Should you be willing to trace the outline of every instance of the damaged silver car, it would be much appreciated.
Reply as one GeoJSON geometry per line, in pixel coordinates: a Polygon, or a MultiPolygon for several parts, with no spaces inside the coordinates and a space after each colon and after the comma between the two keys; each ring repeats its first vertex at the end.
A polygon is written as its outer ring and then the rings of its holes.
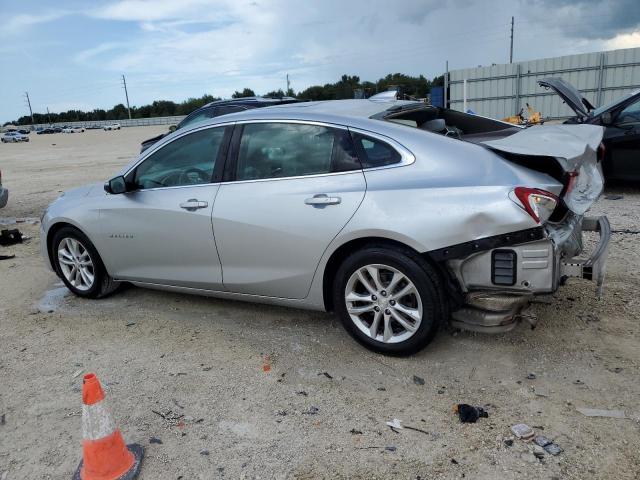
{"type": "Polygon", "coordinates": [[[158,289],[336,312],[349,333],[368,348],[382,353],[406,355],[424,348],[444,324],[484,332],[504,332],[516,326],[533,295],[552,293],[571,276],[594,281],[599,293],[603,283],[610,229],[606,218],[584,216],[602,192],[603,182],[598,156],[603,128],[591,125],[536,126],[525,130],[502,122],[416,103],[383,99],[313,102],[265,108],[220,117],[164,137],[104,185],[91,185],[68,192],[49,206],[42,219],[42,247],[45,260],[71,291],[82,297],[99,298],[115,291],[121,282],[158,289]],[[590,256],[583,252],[582,231],[599,231],[601,240],[590,256]]]}

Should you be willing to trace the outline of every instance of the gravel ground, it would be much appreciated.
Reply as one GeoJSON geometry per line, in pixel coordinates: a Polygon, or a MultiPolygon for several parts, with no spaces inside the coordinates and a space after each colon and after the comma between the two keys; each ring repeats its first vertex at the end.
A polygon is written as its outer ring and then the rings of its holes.
{"type": "MultiPolygon", "coordinates": [[[[368,352],[351,340],[332,315],[131,288],[98,302],[73,298],[40,259],[38,225],[20,221],[16,226],[32,238],[28,243],[0,249],[1,254],[15,253],[16,259],[0,262],[0,479],[70,478],[81,456],[81,372],[95,371],[106,387],[107,399],[127,441],[145,445],[142,479],[267,478],[311,478],[635,479],[640,478],[640,363],[639,236],[617,232],[612,239],[604,299],[595,300],[593,284],[576,280],[532,306],[540,321],[535,331],[524,325],[503,336],[441,332],[428,349],[408,359],[389,358],[368,352]],[[510,447],[510,426],[523,421],[539,432],[556,441],[565,451],[558,456],[534,457],[532,444],[515,439],[510,447]],[[460,424],[451,407],[460,402],[486,406],[490,416],[474,424],[460,424]],[[626,418],[589,418],[576,411],[578,407],[624,410],[626,418]],[[420,430],[393,431],[384,424],[395,417],[420,430]]],[[[10,190],[10,204],[0,212],[0,222],[14,229],[16,220],[39,216],[47,204],[67,188],[108,178],[136,154],[140,141],[163,131],[164,127],[141,127],[112,132],[89,131],[82,134],[32,135],[30,144],[0,145],[0,164],[4,183],[10,190]]],[[[620,200],[602,199],[593,210],[609,215],[614,229],[640,230],[640,193],[633,187],[612,187],[606,193],[624,195],[620,200]]]]}

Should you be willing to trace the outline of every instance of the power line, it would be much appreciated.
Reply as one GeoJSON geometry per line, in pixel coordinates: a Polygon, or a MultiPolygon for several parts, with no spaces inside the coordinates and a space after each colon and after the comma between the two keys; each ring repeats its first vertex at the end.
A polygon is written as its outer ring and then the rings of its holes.
{"type": "Polygon", "coordinates": [[[122,76],[123,85],[125,92],[127,107],[129,119],[131,120],[131,115],[129,103],[128,93],[127,89],[126,80],[124,74],[122,76]]]}

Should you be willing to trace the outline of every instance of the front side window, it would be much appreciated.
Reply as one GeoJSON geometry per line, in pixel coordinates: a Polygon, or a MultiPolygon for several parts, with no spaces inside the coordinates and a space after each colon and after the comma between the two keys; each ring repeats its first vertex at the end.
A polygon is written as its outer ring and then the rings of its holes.
{"type": "Polygon", "coordinates": [[[344,140],[348,133],[323,126],[276,122],[248,124],[244,125],[239,149],[236,172],[236,180],[249,180],[275,178],[320,174],[351,169],[360,168],[354,155],[344,151],[344,140]],[[332,168],[335,149],[338,153],[334,156],[341,159],[338,171],[332,168]]]}
{"type": "Polygon", "coordinates": [[[151,155],[136,168],[133,181],[134,189],[144,189],[205,184],[212,181],[215,162],[220,152],[226,129],[221,127],[202,130],[180,137],[164,146],[151,155]]]}
{"type": "Polygon", "coordinates": [[[354,141],[358,155],[362,164],[363,168],[373,168],[396,164],[401,162],[401,155],[392,147],[383,141],[356,133],[354,136],[354,141]]]}

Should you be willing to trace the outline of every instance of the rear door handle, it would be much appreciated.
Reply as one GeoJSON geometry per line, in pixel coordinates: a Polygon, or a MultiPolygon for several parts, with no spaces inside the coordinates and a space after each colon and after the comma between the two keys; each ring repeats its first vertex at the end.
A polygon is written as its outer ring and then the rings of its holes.
{"type": "Polygon", "coordinates": [[[190,199],[187,201],[179,204],[180,208],[190,211],[195,211],[195,210],[204,208],[208,207],[208,202],[204,201],[200,201],[196,199],[190,199]]]}
{"type": "Polygon", "coordinates": [[[325,194],[317,194],[312,197],[305,199],[305,204],[314,206],[335,205],[341,203],[341,197],[331,197],[325,194]]]}

